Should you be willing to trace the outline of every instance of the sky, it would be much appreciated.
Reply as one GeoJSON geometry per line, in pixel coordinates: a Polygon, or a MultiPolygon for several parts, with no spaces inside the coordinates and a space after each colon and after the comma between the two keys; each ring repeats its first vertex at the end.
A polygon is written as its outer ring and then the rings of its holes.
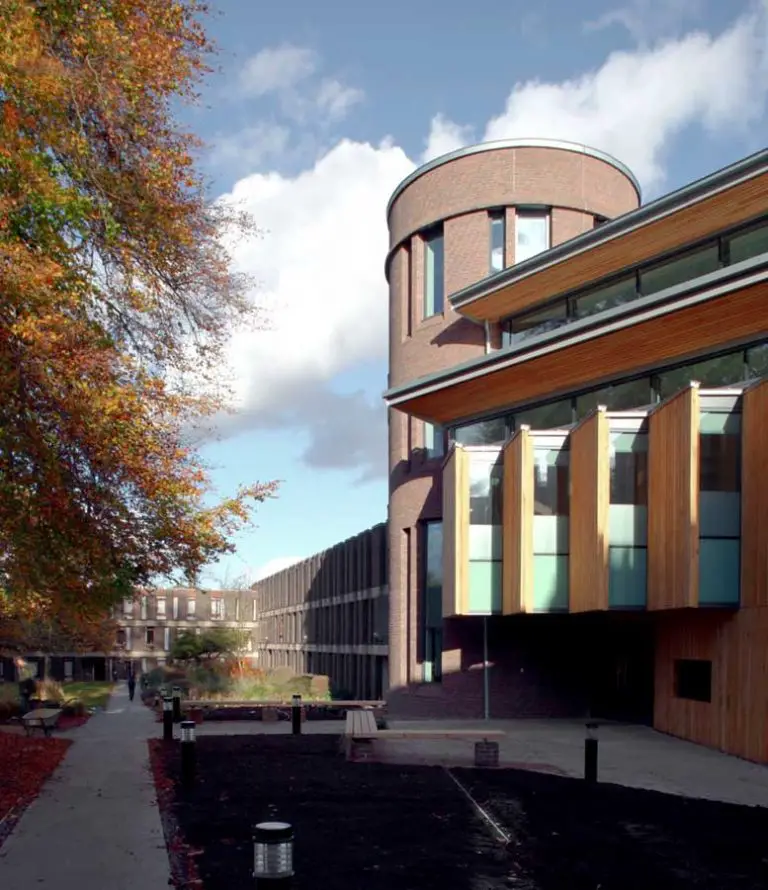
{"type": "Polygon", "coordinates": [[[537,0],[481,0],[420,5],[402,0],[373,5],[353,0],[288,0],[270,4],[217,0],[208,30],[219,46],[218,71],[205,83],[199,105],[182,111],[183,121],[207,143],[200,160],[216,198],[235,201],[255,218],[259,234],[232,247],[234,264],[255,277],[252,298],[262,311],[263,328],[234,334],[226,373],[234,385],[236,412],[218,420],[215,435],[201,447],[213,481],[212,499],[253,481],[281,480],[277,496],[257,508],[253,525],[235,538],[236,551],[205,571],[202,583],[225,585],[239,579],[254,581],[387,519],[387,431],[383,395],[387,374],[386,202],[397,184],[421,163],[466,144],[493,139],[539,137],[581,141],[612,154],[632,168],[648,201],[764,147],[768,115],[768,0],[580,0],[537,0]]]}

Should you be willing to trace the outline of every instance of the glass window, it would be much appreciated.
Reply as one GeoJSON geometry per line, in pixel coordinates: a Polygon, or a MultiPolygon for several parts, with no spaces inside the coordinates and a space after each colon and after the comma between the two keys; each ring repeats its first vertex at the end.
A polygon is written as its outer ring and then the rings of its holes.
{"type": "Polygon", "coordinates": [[[700,491],[729,492],[740,492],[740,447],[741,439],[740,435],[718,434],[701,434],[700,439],[700,491]]]}
{"type": "Polygon", "coordinates": [[[125,599],[123,605],[123,612],[125,617],[133,617],[133,608],[134,604],[132,599],[125,599]]]}
{"type": "Polygon", "coordinates": [[[443,527],[441,521],[430,521],[423,524],[424,548],[423,612],[422,621],[423,659],[423,682],[435,682],[441,679],[442,642],[442,597],[443,575],[443,527]]]}
{"type": "Polygon", "coordinates": [[[165,627],[164,630],[164,644],[163,648],[167,651],[171,649],[171,636],[170,627],[165,627]]]}
{"type": "Polygon", "coordinates": [[[654,402],[650,378],[639,378],[641,379],[606,387],[578,396],[576,400],[576,415],[580,420],[599,405],[604,405],[608,410],[621,411],[642,408],[650,405],[654,402]]]}
{"type": "Polygon", "coordinates": [[[424,449],[428,458],[438,458],[443,456],[444,452],[444,432],[442,427],[424,421],[423,427],[424,435],[424,449]]]}
{"type": "Polygon", "coordinates": [[[584,318],[607,310],[634,300],[638,297],[635,275],[632,275],[595,290],[586,293],[576,298],[575,305],[575,312],[576,318],[584,318]]]}
{"type": "Polygon", "coordinates": [[[196,615],[196,602],[195,598],[187,598],[187,618],[194,618],[196,615]]]}
{"type": "Polygon", "coordinates": [[[708,247],[665,262],[640,273],[640,290],[643,295],[649,295],[697,278],[715,271],[720,267],[718,248],[716,244],[708,247]]]}
{"type": "Polygon", "coordinates": [[[497,272],[503,270],[505,266],[505,210],[494,211],[489,214],[490,226],[490,259],[489,267],[491,273],[497,272]]]}
{"type": "Polygon", "coordinates": [[[768,252],[768,226],[764,225],[733,236],[727,241],[729,262],[735,264],[768,252]]]}
{"type": "Polygon", "coordinates": [[[425,265],[424,272],[424,296],[423,317],[427,318],[442,313],[444,306],[444,241],[442,225],[425,236],[424,241],[425,265]]]}
{"type": "Polygon", "coordinates": [[[157,597],[156,602],[156,614],[158,619],[166,619],[166,597],[157,597]]]}
{"type": "Polygon", "coordinates": [[[534,312],[528,313],[507,321],[504,325],[502,339],[502,346],[514,345],[531,337],[559,328],[568,322],[566,301],[562,300],[534,312]]]}
{"type": "Polygon", "coordinates": [[[453,441],[464,446],[500,445],[504,443],[506,436],[506,421],[504,417],[500,417],[456,428],[453,441]]]}
{"type": "Polygon", "coordinates": [[[141,597],[140,608],[140,616],[142,620],[146,620],[148,616],[148,598],[146,595],[141,597]]]}
{"type": "Polygon", "coordinates": [[[762,377],[768,374],[768,344],[753,347],[747,350],[746,356],[747,370],[747,376],[750,378],[762,377]]]}
{"type": "Polygon", "coordinates": [[[645,434],[620,433],[611,435],[610,470],[610,503],[616,505],[647,506],[648,468],[647,438],[645,434]]]}
{"type": "Polygon", "coordinates": [[[523,425],[528,425],[532,430],[543,429],[552,429],[569,426],[573,423],[572,403],[570,399],[560,401],[526,409],[514,415],[514,428],[518,429],[523,425]]]}
{"type": "Polygon", "coordinates": [[[470,525],[501,525],[502,497],[503,491],[501,482],[502,464],[498,454],[488,455],[486,460],[482,454],[474,453],[470,462],[470,525]]]}
{"type": "Polygon", "coordinates": [[[532,211],[518,210],[516,214],[515,251],[514,263],[520,263],[548,249],[550,245],[549,241],[550,217],[548,211],[532,211]]]}
{"type": "Polygon", "coordinates": [[[569,493],[568,452],[561,447],[538,447],[534,448],[534,514],[541,516],[569,516],[569,493]]]}
{"type": "Polygon", "coordinates": [[[698,381],[703,387],[717,387],[741,382],[745,379],[746,368],[744,360],[744,352],[740,350],[733,353],[666,371],[658,375],[658,387],[659,395],[662,400],[676,393],[692,381],[698,381]]]}
{"type": "Polygon", "coordinates": [[[154,645],[154,627],[147,627],[145,630],[145,639],[146,645],[150,646],[154,645]]]}
{"type": "Polygon", "coordinates": [[[179,597],[174,595],[172,602],[173,616],[173,620],[178,619],[179,615],[179,597]]]}
{"type": "Polygon", "coordinates": [[[218,619],[223,618],[224,610],[223,606],[224,606],[222,598],[215,597],[210,600],[210,606],[211,618],[218,619]]]}

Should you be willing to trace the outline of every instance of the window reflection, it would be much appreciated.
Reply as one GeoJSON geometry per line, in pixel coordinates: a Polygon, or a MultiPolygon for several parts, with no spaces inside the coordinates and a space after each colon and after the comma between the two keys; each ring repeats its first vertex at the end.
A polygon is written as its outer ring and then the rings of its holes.
{"type": "Polygon", "coordinates": [[[549,245],[549,236],[550,220],[549,213],[545,211],[531,211],[517,210],[516,215],[516,222],[515,263],[520,263],[548,249],[549,245]]]}

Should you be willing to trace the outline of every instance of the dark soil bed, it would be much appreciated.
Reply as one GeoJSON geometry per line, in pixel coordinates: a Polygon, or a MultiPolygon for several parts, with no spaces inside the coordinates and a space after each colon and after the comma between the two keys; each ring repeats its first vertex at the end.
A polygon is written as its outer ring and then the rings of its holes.
{"type": "Polygon", "coordinates": [[[338,739],[332,736],[202,736],[198,741],[198,779],[188,791],[178,787],[179,747],[152,740],[152,758],[177,886],[199,879],[204,890],[225,890],[249,884],[252,861],[251,826],[260,820],[279,819],[292,823],[296,833],[294,890],[358,890],[501,890],[633,890],[699,888],[710,890],[754,890],[768,886],[768,810],[679,798],[603,784],[591,787],[578,780],[514,770],[487,771],[347,762],[337,752],[338,739]],[[501,843],[451,777],[456,778],[512,840],[501,843]]]}

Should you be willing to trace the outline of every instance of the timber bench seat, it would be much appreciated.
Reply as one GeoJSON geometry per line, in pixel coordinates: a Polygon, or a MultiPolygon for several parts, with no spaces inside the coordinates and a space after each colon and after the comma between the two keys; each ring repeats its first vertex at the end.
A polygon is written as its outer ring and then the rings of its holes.
{"type": "MultiPolygon", "coordinates": [[[[284,711],[291,708],[293,704],[291,700],[182,700],[181,706],[183,710],[194,710],[199,712],[231,709],[284,711]]],[[[300,704],[303,711],[310,708],[355,711],[359,709],[366,709],[381,710],[386,707],[386,702],[382,700],[371,701],[355,700],[320,700],[302,699],[300,704]]]]}
{"type": "Polygon", "coordinates": [[[31,735],[34,729],[42,729],[46,737],[50,736],[53,730],[56,726],[62,713],[62,709],[43,708],[30,711],[22,717],[24,727],[27,735],[31,735]]]}
{"type": "Polygon", "coordinates": [[[430,739],[440,740],[467,739],[478,741],[487,741],[504,737],[506,731],[488,729],[481,727],[470,729],[378,729],[373,710],[360,710],[347,713],[344,738],[346,755],[350,759],[364,759],[372,753],[373,743],[377,740],[430,739]]]}

